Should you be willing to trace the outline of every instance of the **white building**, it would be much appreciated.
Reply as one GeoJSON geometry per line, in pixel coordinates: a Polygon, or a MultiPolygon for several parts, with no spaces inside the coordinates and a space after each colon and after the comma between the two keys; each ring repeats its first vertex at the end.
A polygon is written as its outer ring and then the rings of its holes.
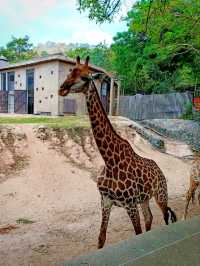
{"type": "MultiPolygon", "coordinates": [[[[58,95],[58,89],[74,66],[76,62],[60,54],[55,54],[26,61],[14,64],[8,64],[4,57],[0,57],[0,113],[44,114],[49,115],[61,115],[69,113],[79,114],[83,114],[87,113],[84,95],[78,94],[73,94],[63,98],[58,95]]],[[[96,83],[105,111],[111,115],[117,114],[119,98],[119,87],[117,81],[108,73],[104,69],[94,66],[90,66],[90,69],[95,73],[104,73],[105,77],[104,81],[100,83],[98,79],[96,83]]]]}

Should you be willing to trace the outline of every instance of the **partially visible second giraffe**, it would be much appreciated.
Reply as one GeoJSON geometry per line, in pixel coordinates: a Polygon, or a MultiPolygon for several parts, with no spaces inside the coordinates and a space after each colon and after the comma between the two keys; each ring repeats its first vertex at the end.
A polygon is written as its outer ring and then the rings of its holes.
{"type": "Polygon", "coordinates": [[[80,63],[80,57],[77,57],[77,64],[61,86],[59,92],[59,96],[66,96],[69,92],[77,93],[81,92],[85,94],[88,111],[95,140],[102,157],[105,163],[105,167],[98,177],[97,185],[101,196],[102,215],[102,219],[98,243],[98,248],[103,248],[106,238],[106,234],[111,208],[114,205],[125,208],[132,222],[136,234],[142,233],[138,208],[138,204],[140,204],[145,220],[145,225],[147,232],[151,227],[153,217],[149,205],[149,200],[154,196],[158,205],[163,213],[165,223],[168,224],[169,216],[171,216],[171,221],[176,222],[176,215],[168,206],[168,200],[167,185],[165,177],[163,173],[156,163],[150,159],[144,158],[135,153],[130,144],[124,139],[118,135],[112,126],[101,103],[97,89],[94,82],[94,77],[89,73],[88,56],[84,65],[80,63]]]}
{"type": "Polygon", "coordinates": [[[197,155],[195,160],[194,161],[191,169],[190,178],[190,185],[189,189],[186,194],[186,202],[184,216],[185,221],[186,219],[189,205],[191,198],[193,203],[194,203],[195,193],[198,187],[199,189],[198,198],[199,204],[200,206],[200,154],[198,155],[197,155]]]}

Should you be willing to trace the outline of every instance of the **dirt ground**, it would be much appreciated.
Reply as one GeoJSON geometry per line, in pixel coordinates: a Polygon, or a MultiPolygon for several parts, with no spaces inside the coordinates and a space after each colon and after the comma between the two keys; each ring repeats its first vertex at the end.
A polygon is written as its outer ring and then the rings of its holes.
{"type": "MultiPolygon", "coordinates": [[[[24,148],[24,152],[28,157],[28,164],[22,171],[9,173],[9,178],[0,183],[0,228],[11,225],[17,227],[12,230],[5,231],[5,234],[0,234],[0,265],[6,266],[15,265],[28,265],[32,266],[41,265],[47,266],[56,265],[62,265],[63,262],[91,251],[96,250],[98,234],[101,220],[100,203],[100,197],[90,170],[90,165],[82,168],[68,159],[69,154],[58,149],[59,145],[56,148],[51,145],[50,141],[45,141],[37,138],[32,125],[20,125],[16,127],[25,133],[27,139],[24,148]],[[15,222],[20,219],[26,219],[34,222],[30,224],[15,222]]],[[[162,153],[154,149],[142,138],[134,131],[132,135],[129,139],[136,152],[145,157],[154,159],[165,173],[168,182],[169,198],[169,206],[175,210],[180,220],[182,216],[184,205],[184,195],[188,185],[191,160],[182,159],[175,156],[176,155],[186,154],[188,147],[181,143],[168,141],[169,150],[168,154],[162,153]]],[[[107,234],[107,245],[132,237],[135,237],[132,226],[124,209],[114,207],[112,211],[107,234]]],[[[152,199],[151,205],[154,218],[153,223],[153,228],[164,224],[161,213],[152,199]]],[[[199,206],[190,206],[189,218],[194,215],[198,215],[200,212],[199,206]]],[[[102,163],[98,154],[93,150],[93,156],[100,166],[102,163]]],[[[68,141],[65,147],[73,150],[76,145],[68,141]]],[[[74,157],[81,162],[79,156],[80,151],[78,150],[74,157]]],[[[54,138],[54,142],[59,140],[54,138]]],[[[87,155],[84,160],[88,159],[87,155]]]]}

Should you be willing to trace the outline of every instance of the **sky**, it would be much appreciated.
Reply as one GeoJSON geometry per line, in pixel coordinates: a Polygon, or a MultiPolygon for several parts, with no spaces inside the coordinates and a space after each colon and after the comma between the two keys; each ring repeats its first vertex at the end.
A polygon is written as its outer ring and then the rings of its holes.
{"type": "Polygon", "coordinates": [[[7,42],[11,40],[11,36],[20,37],[27,35],[30,37],[30,41],[35,45],[49,41],[71,43],[87,43],[94,45],[104,41],[109,45],[112,41],[113,36],[118,32],[126,30],[126,23],[120,19],[127,11],[135,0],[125,0],[120,14],[115,22],[98,25],[93,21],[88,20],[86,13],[80,13],[77,9],[76,0],[0,0],[0,27],[1,31],[0,38],[0,46],[5,46],[7,42]]]}

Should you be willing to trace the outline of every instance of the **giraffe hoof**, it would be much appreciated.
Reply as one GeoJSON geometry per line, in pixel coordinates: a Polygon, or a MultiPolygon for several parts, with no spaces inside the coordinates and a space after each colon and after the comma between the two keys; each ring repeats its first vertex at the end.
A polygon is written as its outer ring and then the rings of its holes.
{"type": "Polygon", "coordinates": [[[182,216],[181,221],[185,221],[186,219],[186,217],[184,216],[182,216]]]}

